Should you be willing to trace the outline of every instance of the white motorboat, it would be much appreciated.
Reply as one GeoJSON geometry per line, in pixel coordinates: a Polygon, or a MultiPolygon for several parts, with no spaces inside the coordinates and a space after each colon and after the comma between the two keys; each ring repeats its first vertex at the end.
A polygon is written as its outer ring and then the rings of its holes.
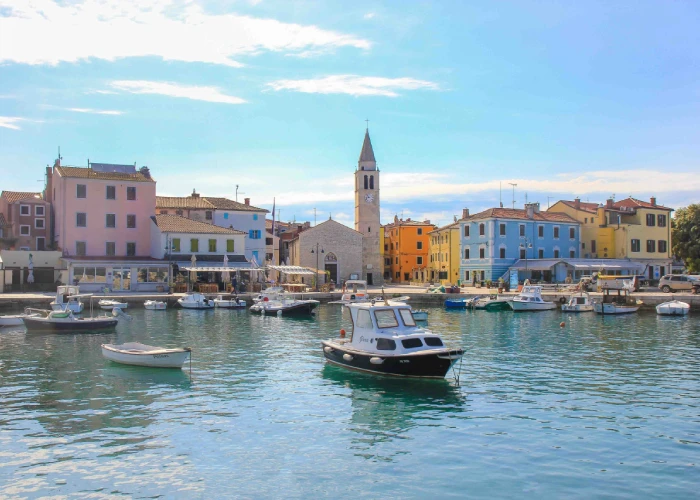
{"type": "Polygon", "coordinates": [[[395,304],[388,301],[348,304],[352,320],[352,327],[349,338],[344,337],[345,331],[341,329],[341,338],[322,341],[324,356],[328,362],[349,368],[378,374],[413,377],[443,378],[456,361],[462,358],[464,350],[447,348],[438,334],[416,325],[410,307],[404,304],[395,304]]]}
{"type": "Polygon", "coordinates": [[[612,289],[604,288],[602,300],[594,302],[594,311],[599,314],[607,315],[618,314],[624,314],[637,312],[643,301],[633,299],[629,294],[628,289],[612,289]]]}
{"type": "Polygon", "coordinates": [[[266,296],[269,300],[276,299],[282,296],[288,295],[285,289],[281,287],[269,287],[261,292],[253,298],[253,303],[263,302],[266,296]]]}
{"type": "Polygon", "coordinates": [[[163,301],[149,300],[148,300],[144,302],[144,308],[147,310],[166,310],[167,308],[167,303],[163,301]]]}
{"type": "Polygon", "coordinates": [[[275,298],[264,297],[262,301],[256,303],[248,309],[252,312],[266,315],[304,316],[312,315],[314,310],[321,303],[317,300],[309,300],[297,299],[282,295],[275,298]]]}
{"type": "Polygon", "coordinates": [[[329,302],[335,304],[344,304],[368,302],[370,299],[367,287],[367,282],[364,280],[347,280],[344,284],[343,291],[340,300],[329,302]]]}
{"type": "Polygon", "coordinates": [[[220,294],[213,300],[215,307],[219,308],[240,309],[246,309],[246,302],[236,296],[220,294]]]}
{"type": "Polygon", "coordinates": [[[508,310],[509,306],[510,298],[499,297],[496,293],[496,295],[483,296],[475,297],[467,301],[467,308],[478,310],[486,310],[493,311],[508,310]]]}
{"type": "Polygon", "coordinates": [[[174,368],[181,368],[191,354],[191,348],[167,348],[152,346],[134,342],[130,342],[118,345],[112,344],[102,344],[101,346],[103,355],[106,359],[123,364],[147,367],[174,368]]]}
{"type": "Polygon", "coordinates": [[[563,312],[589,312],[594,310],[593,302],[592,302],[588,293],[584,292],[580,292],[570,296],[568,300],[564,303],[563,303],[561,308],[563,312]]]}
{"type": "Polygon", "coordinates": [[[50,304],[52,310],[61,311],[67,308],[76,315],[83,311],[84,307],[79,291],[79,286],[62,285],[57,287],[57,290],[55,298],[50,304]]]}
{"type": "Polygon", "coordinates": [[[102,299],[98,301],[98,304],[101,309],[110,311],[116,308],[122,309],[126,309],[128,307],[128,303],[120,302],[116,300],[108,299],[102,299]]]}
{"type": "Polygon", "coordinates": [[[682,315],[687,315],[690,310],[690,305],[684,302],[676,300],[672,300],[660,304],[656,306],[656,311],[658,315],[669,315],[673,316],[682,315]]]}
{"type": "Polygon", "coordinates": [[[9,326],[14,326],[23,325],[25,321],[23,321],[25,317],[30,317],[33,315],[25,314],[17,314],[15,315],[6,315],[0,316],[0,327],[9,326]]]}
{"type": "Polygon", "coordinates": [[[516,312],[529,311],[538,311],[555,309],[556,305],[555,302],[549,301],[544,301],[541,296],[542,287],[538,286],[527,285],[523,287],[519,295],[515,296],[512,301],[508,302],[511,308],[516,312]]]}
{"type": "Polygon", "coordinates": [[[196,309],[200,310],[205,309],[214,309],[214,301],[205,297],[202,293],[196,292],[187,292],[185,296],[181,297],[177,302],[179,303],[181,307],[188,309],[196,309]]]}

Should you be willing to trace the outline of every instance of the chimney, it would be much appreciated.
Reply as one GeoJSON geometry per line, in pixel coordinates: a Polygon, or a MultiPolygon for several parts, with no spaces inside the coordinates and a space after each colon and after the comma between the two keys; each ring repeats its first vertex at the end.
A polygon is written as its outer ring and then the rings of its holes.
{"type": "Polygon", "coordinates": [[[248,206],[250,205],[250,198],[245,198],[244,200],[244,204],[248,206]]]}
{"type": "Polygon", "coordinates": [[[534,217],[534,208],[533,204],[528,204],[525,204],[525,209],[527,218],[529,219],[533,219],[534,217]]]}
{"type": "Polygon", "coordinates": [[[656,199],[655,197],[651,197],[651,200],[650,198],[651,205],[656,206],[656,199]]]}
{"type": "Polygon", "coordinates": [[[197,191],[194,188],[191,196],[191,197],[195,198],[199,198],[200,196],[200,194],[195,192],[197,191]]]}
{"type": "Polygon", "coordinates": [[[574,208],[578,210],[580,210],[580,198],[576,197],[574,201],[574,208]]]}
{"type": "Polygon", "coordinates": [[[139,170],[142,175],[146,178],[149,179],[151,179],[150,171],[148,167],[146,166],[142,166],[139,170]]]}
{"type": "Polygon", "coordinates": [[[467,208],[463,208],[462,217],[463,219],[467,219],[465,218],[469,217],[469,209],[467,208]]]}
{"type": "Polygon", "coordinates": [[[533,210],[535,214],[541,213],[540,212],[540,206],[539,202],[537,202],[532,204],[533,206],[533,210]]]}
{"type": "Polygon", "coordinates": [[[614,199],[607,199],[606,202],[606,208],[611,209],[613,208],[614,199]]]}

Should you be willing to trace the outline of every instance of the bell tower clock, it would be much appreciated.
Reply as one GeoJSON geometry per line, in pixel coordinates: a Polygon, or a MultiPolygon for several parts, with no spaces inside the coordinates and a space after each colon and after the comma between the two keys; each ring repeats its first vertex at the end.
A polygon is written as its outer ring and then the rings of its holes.
{"type": "Polygon", "coordinates": [[[358,162],[358,167],[355,173],[355,230],[363,234],[363,245],[362,256],[363,268],[362,272],[363,278],[370,284],[377,285],[383,283],[383,269],[379,246],[380,224],[379,171],[376,166],[376,162],[369,134],[367,128],[358,162]]]}

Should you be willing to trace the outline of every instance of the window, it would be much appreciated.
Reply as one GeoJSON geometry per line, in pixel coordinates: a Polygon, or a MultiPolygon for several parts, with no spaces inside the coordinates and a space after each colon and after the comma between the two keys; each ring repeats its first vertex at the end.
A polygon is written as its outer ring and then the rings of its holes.
{"type": "Polygon", "coordinates": [[[574,227],[570,227],[569,230],[569,238],[572,240],[576,239],[575,238],[575,229],[574,227]]]}
{"type": "Polygon", "coordinates": [[[544,226],[540,225],[538,227],[538,236],[539,238],[543,238],[544,236],[544,226]]]}
{"type": "Polygon", "coordinates": [[[369,311],[364,309],[358,311],[357,318],[357,327],[364,329],[372,329],[373,327],[369,311]]]}
{"type": "Polygon", "coordinates": [[[554,226],[553,231],[553,238],[555,239],[559,239],[560,226],[554,226]]]}
{"type": "Polygon", "coordinates": [[[650,253],[651,253],[655,252],[656,244],[655,240],[647,240],[646,245],[646,251],[650,253]]]}
{"type": "Polygon", "coordinates": [[[190,251],[193,252],[198,252],[199,250],[199,240],[195,238],[192,238],[190,241],[190,251]]]}
{"type": "Polygon", "coordinates": [[[115,200],[116,198],[116,187],[114,186],[108,186],[110,185],[106,186],[106,199],[111,200],[115,200]]]}
{"type": "Polygon", "coordinates": [[[126,220],[127,228],[136,228],[136,215],[132,214],[128,214],[126,218],[126,220]]]}
{"type": "Polygon", "coordinates": [[[640,252],[640,240],[638,239],[632,239],[631,242],[631,251],[634,252],[640,252]]]}
{"type": "Polygon", "coordinates": [[[205,211],[205,219],[208,220],[212,220],[213,216],[212,211],[205,211]]]}
{"type": "Polygon", "coordinates": [[[655,214],[647,214],[646,217],[646,225],[649,226],[655,226],[656,224],[656,218],[655,214]]]}
{"type": "Polygon", "coordinates": [[[419,241],[417,243],[417,249],[420,250],[423,248],[423,242],[419,241]]]}
{"type": "Polygon", "coordinates": [[[217,244],[217,240],[215,239],[209,239],[208,242],[208,250],[211,254],[212,253],[216,252],[217,244]]]}
{"type": "Polygon", "coordinates": [[[45,207],[41,205],[35,205],[35,216],[40,217],[44,217],[45,215],[45,207]]]}
{"type": "Polygon", "coordinates": [[[560,257],[560,253],[559,249],[555,249],[554,252],[554,258],[558,258],[560,257]]]}
{"type": "Polygon", "coordinates": [[[370,179],[369,188],[372,189],[374,189],[374,176],[372,175],[371,174],[370,179]]]}
{"type": "Polygon", "coordinates": [[[399,263],[399,259],[397,256],[395,259],[395,264],[398,265],[399,263]]]}
{"type": "Polygon", "coordinates": [[[575,250],[570,250],[569,253],[569,258],[575,258],[576,256],[575,250]]]}
{"type": "Polygon", "coordinates": [[[468,260],[469,258],[470,260],[470,250],[469,248],[465,248],[464,251],[464,259],[468,260]]]}
{"type": "Polygon", "coordinates": [[[234,252],[234,248],[235,248],[233,239],[228,239],[226,242],[226,251],[229,252],[234,252]]]}
{"type": "Polygon", "coordinates": [[[485,257],[485,248],[481,247],[479,250],[479,255],[480,259],[484,259],[485,257]]]}
{"type": "Polygon", "coordinates": [[[388,250],[388,246],[386,243],[384,246],[384,251],[387,252],[388,250]]]}
{"type": "Polygon", "coordinates": [[[591,240],[591,251],[592,253],[596,253],[597,249],[597,244],[596,240],[591,240]]]}
{"type": "Polygon", "coordinates": [[[159,210],[159,214],[168,214],[168,210],[159,210]]]}
{"type": "Polygon", "coordinates": [[[592,217],[591,220],[591,224],[593,224],[595,220],[596,219],[592,217]]]}
{"type": "Polygon", "coordinates": [[[228,219],[229,215],[228,212],[224,212],[223,214],[223,218],[226,219],[228,219]]]}
{"type": "Polygon", "coordinates": [[[36,242],[36,248],[38,251],[42,251],[46,249],[45,246],[45,238],[43,237],[37,237],[36,242]]]}
{"type": "Polygon", "coordinates": [[[417,256],[416,259],[416,264],[418,265],[422,265],[423,263],[423,257],[421,256],[417,256]]]}
{"type": "Polygon", "coordinates": [[[371,228],[372,227],[368,226],[368,233],[371,233],[371,228]]]}
{"type": "Polygon", "coordinates": [[[386,266],[390,266],[391,264],[391,259],[389,258],[385,258],[385,264],[386,266]]]}
{"type": "Polygon", "coordinates": [[[116,243],[114,242],[106,242],[106,248],[105,255],[110,256],[115,256],[116,254],[116,243]]]}
{"type": "Polygon", "coordinates": [[[30,225],[20,225],[20,235],[27,236],[25,235],[30,235],[30,225]]]}
{"type": "Polygon", "coordinates": [[[82,184],[78,184],[76,187],[76,197],[79,198],[86,198],[86,185],[82,184]]]}
{"type": "Polygon", "coordinates": [[[657,217],[657,223],[658,227],[666,227],[667,224],[666,219],[666,215],[664,214],[659,214],[657,217]]]}
{"type": "MultiPolygon", "coordinates": [[[[377,350],[394,350],[396,349],[396,345],[395,341],[391,339],[381,338],[377,338],[376,341],[376,346],[377,350]]],[[[360,311],[363,312],[365,311],[360,311]]]]}
{"type": "Polygon", "coordinates": [[[521,237],[525,237],[525,226],[524,224],[520,224],[519,227],[519,236],[521,237]]]}
{"type": "Polygon", "coordinates": [[[500,236],[506,236],[506,224],[501,223],[500,225],[499,232],[500,236]]]}
{"type": "Polygon", "coordinates": [[[41,218],[37,218],[39,219],[35,219],[35,228],[40,229],[44,229],[45,227],[45,219],[41,218]]]}
{"type": "Polygon", "coordinates": [[[249,238],[252,239],[260,239],[261,237],[261,231],[259,230],[249,230],[249,238]]]}
{"type": "Polygon", "coordinates": [[[148,282],[162,283],[167,281],[168,274],[166,268],[158,267],[152,268],[138,268],[137,273],[137,282],[143,283],[148,282]]]}
{"type": "Polygon", "coordinates": [[[543,259],[544,257],[544,250],[543,248],[539,248],[538,251],[538,257],[539,259],[543,259]]]}
{"type": "Polygon", "coordinates": [[[180,238],[173,238],[171,242],[171,246],[172,252],[180,252],[180,238]]]}
{"type": "Polygon", "coordinates": [[[87,217],[86,213],[77,213],[76,216],[76,226],[79,227],[86,227],[87,224],[86,219],[87,217]]]}
{"type": "Polygon", "coordinates": [[[464,227],[464,237],[469,237],[470,235],[470,227],[467,223],[464,227]]]}
{"type": "Polygon", "coordinates": [[[134,242],[127,242],[126,245],[126,255],[129,256],[135,256],[136,254],[136,243],[134,242]]]}
{"type": "Polygon", "coordinates": [[[183,210],[176,210],[176,215],[181,216],[183,216],[183,212],[184,214],[183,210]]]}
{"type": "Polygon", "coordinates": [[[368,189],[368,176],[366,175],[364,175],[364,189],[368,189]]]}
{"type": "Polygon", "coordinates": [[[76,241],[76,247],[75,251],[77,256],[85,256],[86,254],[86,242],[82,241],[76,241]]]}
{"type": "Polygon", "coordinates": [[[409,338],[407,339],[401,341],[401,342],[404,348],[408,349],[422,347],[423,345],[422,340],[419,338],[409,338]]]}
{"type": "Polygon", "coordinates": [[[506,258],[506,249],[505,247],[501,247],[499,250],[499,258],[504,259],[506,258]]]}
{"type": "Polygon", "coordinates": [[[417,228],[417,233],[418,235],[422,235],[423,233],[422,231],[424,230],[421,228],[417,228]]]}
{"type": "Polygon", "coordinates": [[[660,253],[666,253],[667,251],[667,241],[665,240],[658,240],[658,246],[657,246],[659,254],[660,253]]]}
{"type": "Polygon", "coordinates": [[[526,249],[523,247],[521,247],[520,250],[520,259],[525,259],[526,257],[526,249]]]}
{"type": "Polygon", "coordinates": [[[396,327],[398,326],[398,322],[393,309],[381,309],[374,312],[377,328],[385,328],[396,327]]]}
{"type": "Polygon", "coordinates": [[[483,224],[479,224],[479,234],[480,236],[484,236],[485,234],[485,224],[481,223],[483,224]]]}
{"type": "Polygon", "coordinates": [[[109,228],[116,228],[116,215],[114,214],[106,214],[106,227],[109,228]]]}
{"type": "Polygon", "coordinates": [[[23,216],[27,216],[31,215],[31,207],[28,205],[20,205],[20,215],[23,216]]]}
{"type": "Polygon", "coordinates": [[[396,274],[395,277],[396,279],[400,279],[400,273],[398,272],[394,273],[396,274]]]}
{"type": "Polygon", "coordinates": [[[416,326],[415,321],[411,312],[411,310],[407,309],[399,309],[399,312],[402,320],[405,326],[416,326]]]}
{"type": "Polygon", "coordinates": [[[587,225],[588,222],[588,220],[587,216],[584,220],[584,221],[587,225]]]}
{"type": "Polygon", "coordinates": [[[136,200],[136,187],[127,187],[127,200],[134,201],[132,200],[136,200]]]}

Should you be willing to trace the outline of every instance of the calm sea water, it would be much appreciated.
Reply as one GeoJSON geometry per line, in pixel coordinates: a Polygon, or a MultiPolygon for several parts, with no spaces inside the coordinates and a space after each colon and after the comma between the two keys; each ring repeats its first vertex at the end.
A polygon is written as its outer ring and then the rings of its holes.
{"type": "Polygon", "coordinates": [[[0,496],[8,498],[54,496],[77,498],[116,496],[185,498],[262,497],[307,498],[353,496],[401,498],[487,497],[492,498],[696,498],[700,489],[700,317],[662,318],[649,314],[602,318],[591,313],[575,316],[553,311],[530,314],[430,311],[430,326],[443,334],[448,344],[463,346],[467,354],[461,367],[461,382],[396,380],[357,373],[325,364],[319,343],[349,324],[340,306],[324,305],[312,320],[252,316],[244,311],[129,311],[134,320],[118,326],[116,333],[64,335],[24,333],[23,328],[0,330],[0,496]],[[101,358],[100,344],[129,341],[194,348],[192,370],[156,370],[115,365],[101,358]]]}

